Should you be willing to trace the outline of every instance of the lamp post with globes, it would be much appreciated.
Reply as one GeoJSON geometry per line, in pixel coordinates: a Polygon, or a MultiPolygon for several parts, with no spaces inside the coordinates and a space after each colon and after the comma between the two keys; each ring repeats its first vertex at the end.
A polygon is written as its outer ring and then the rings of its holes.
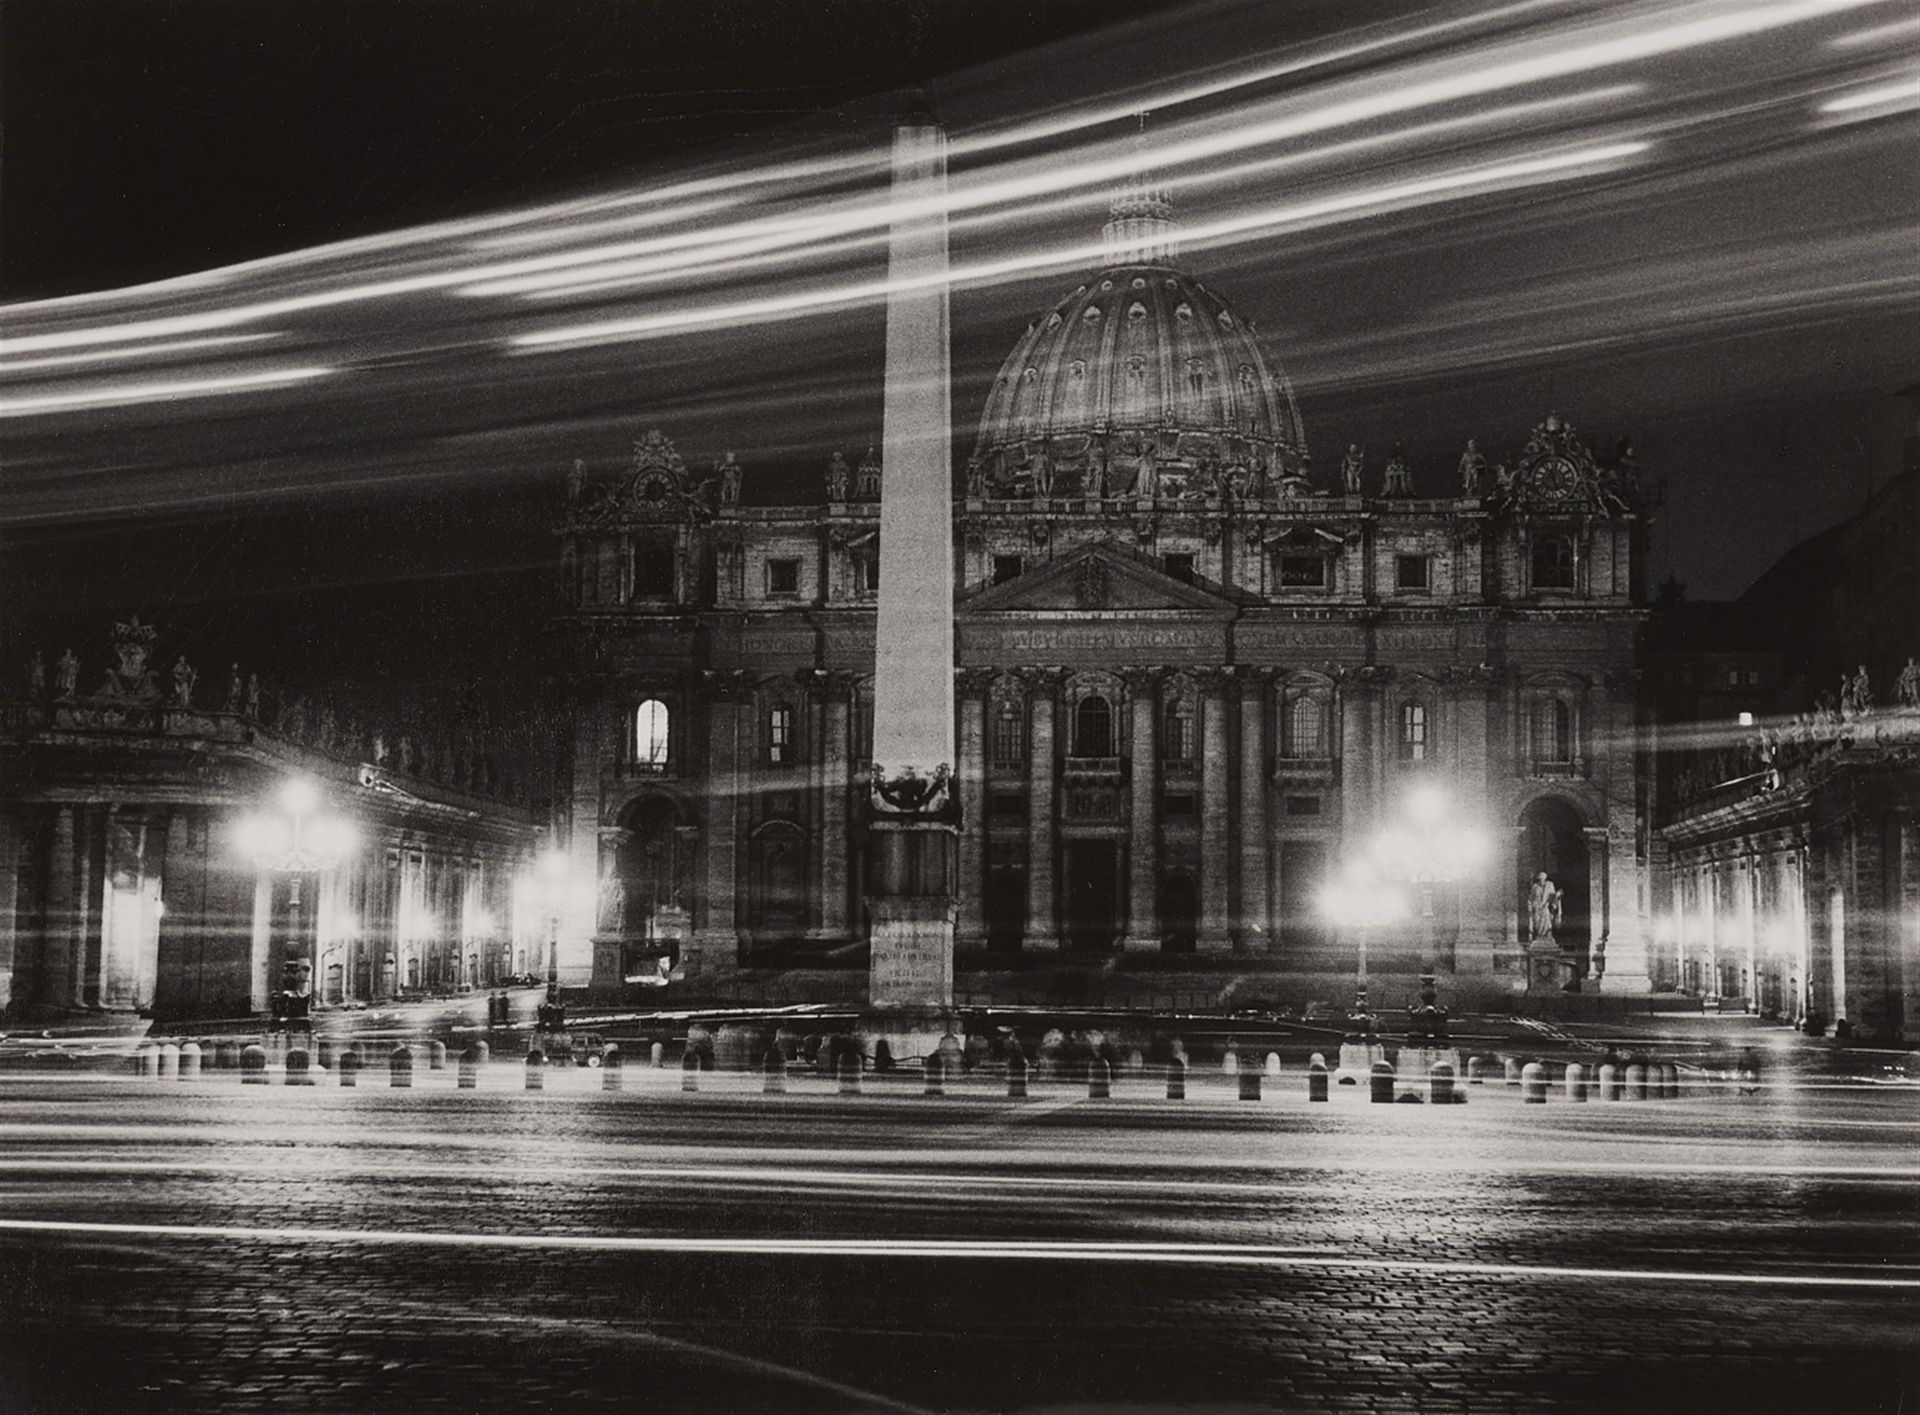
{"type": "Polygon", "coordinates": [[[1352,857],[1321,889],[1318,899],[1321,915],[1355,940],[1356,949],[1356,991],[1340,1053],[1339,1076],[1356,1082],[1370,1073],[1373,1062],[1384,1059],[1384,1051],[1376,1035],[1376,1022],[1369,1003],[1368,943],[1371,930],[1403,919],[1408,911],[1403,893],[1377,871],[1365,857],[1352,857]]]}
{"type": "Polygon", "coordinates": [[[538,866],[542,899],[549,925],[549,947],[546,998],[537,1011],[537,1031],[556,1035],[565,1031],[565,1008],[560,999],[558,967],[558,941],[562,918],[566,906],[569,868],[565,853],[553,847],[541,855],[538,866]]]}
{"type": "Polygon", "coordinates": [[[1372,844],[1371,858],[1388,877],[1410,884],[1419,890],[1423,953],[1420,1006],[1409,1009],[1409,1040],[1443,1044],[1447,1035],[1445,1010],[1436,1005],[1436,976],[1444,968],[1451,970],[1453,959],[1451,943],[1443,960],[1437,945],[1433,902],[1435,887],[1456,884],[1485,860],[1489,848],[1483,832],[1454,816],[1446,792],[1436,784],[1427,781],[1415,787],[1406,800],[1405,820],[1386,827],[1372,844]]]}
{"type": "Polygon", "coordinates": [[[288,939],[282,968],[281,989],[272,1002],[274,1021],[305,1026],[311,1010],[314,965],[302,918],[302,884],[306,875],[321,875],[335,868],[359,843],[351,821],[318,810],[319,794],[311,782],[298,777],[287,782],[278,795],[276,809],[252,813],[240,820],[237,844],[258,870],[288,876],[288,939]]]}

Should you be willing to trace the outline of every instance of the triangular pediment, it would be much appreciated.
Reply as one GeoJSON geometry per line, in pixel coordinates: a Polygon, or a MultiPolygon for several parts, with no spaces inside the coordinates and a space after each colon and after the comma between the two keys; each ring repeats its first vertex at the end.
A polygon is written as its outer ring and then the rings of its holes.
{"type": "Polygon", "coordinates": [[[1060,558],[1034,566],[1010,581],[976,590],[960,601],[956,609],[964,614],[1016,612],[1105,611],[1133,612],[1176,611],[1232,615],[1237,609],[1235,602],[1201,587],[1176,580],[1145,560],[1104,546],[1086,546],[1060,558]]]}

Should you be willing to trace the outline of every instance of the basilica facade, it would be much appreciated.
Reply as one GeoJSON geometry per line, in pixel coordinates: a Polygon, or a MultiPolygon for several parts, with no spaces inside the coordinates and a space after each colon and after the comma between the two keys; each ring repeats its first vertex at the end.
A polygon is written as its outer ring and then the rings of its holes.
{"type": "MultiPolygon", "coordinates": [[[[1107,264],[1059,297],[1019,335],[987,398],[973,454],[954,474],[959,863],[956,969],[961,996],[1123,998],[1135,992],[1296,1002],[1349,994],[1363,945],[1359,926],[1318,907],[1323,884],[1400,816],[1416,786],[1440,786],[1452,821],[1492,844],[1474,867],[1437,882],[1408,860],[1413,916],[1366,931],[1377,993],[1410,996],[1418,973],[1437,969],[1460,1001],[1532,990],[1646,991],[1647,856],[1638,665],[1647,518],[1630,452],[1598,457],[1571,425],[1546,414],[1522,447],[1464,449],[1456,467],[1421,469],[1358,448],[1315,462],[1290,384],[1245,313],[1181,266],[1164,192],[1138,181],[1115,198],[1107,264]],[[1544,871],[1560,891],[1559,922],[1549,933],[1529,925],[1527,886],[1544,871]]],[[[608,995],[664,957],[690,993],[857,998],[866,984],[863,870],[884,466],[834,455],[802,505],[747,504],[741,459],[685,456],[664,432],[649,429],[617,470],[574,465],[558,535],[568,609],[562,617],[574,732],[559,826],[577,875],[599,886],[564,930],[562,976],[608,995]]]]}

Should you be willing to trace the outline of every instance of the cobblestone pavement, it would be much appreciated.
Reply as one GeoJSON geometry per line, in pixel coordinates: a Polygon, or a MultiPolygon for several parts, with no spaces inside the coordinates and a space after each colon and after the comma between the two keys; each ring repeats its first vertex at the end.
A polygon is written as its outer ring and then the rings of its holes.
{"type": "Polygon", "coordinates": [[[980,1082],[935,1100],[904,1081],[850,1099],[797,1074],[787,1096],[761,1096],[757,1077],[708,1075],[699,1094],[682,1093],[679,1074],[631,1070],[617,1095],[594,1072],[557,1072],[534,1094],[504,1065],[464,1092],[447,1073],[422,1073],[414,1089],[260,1086],[101,1078],[0,1078],[0,1412],[646,1410],[1912,1411],[1920,1407],[1920,1100],[1911,1091],[1808,1088],[1641,1103],[1524,1106],[1510,1087],[1476,1087],[1466,1107],[1374,1106],[1352,1091],[1309,1107],[1297,1075],[1244,1104],[1217,1078],[1197,1078],[1184,1105],[1138,1081],[1101,1102],[1063,1084],[1011,1103],[980,1082]]]}

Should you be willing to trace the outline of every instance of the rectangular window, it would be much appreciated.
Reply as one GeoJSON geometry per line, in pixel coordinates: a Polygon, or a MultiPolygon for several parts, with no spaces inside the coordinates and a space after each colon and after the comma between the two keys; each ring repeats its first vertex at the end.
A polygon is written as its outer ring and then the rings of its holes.
{"type": "Polygon", "coordinates": [[[633,548],[634,593],[635,598],[672,598],[675,592],[674,575],[674,555],[672,547],[668,545],[639,544],[633,548]]]}
{"type": "Polygon", "coordinates": [[[767,560],[767,593],[771,596],[793,597],[799,594],[799,583],[800,563],[798,559],[784,558],[767,560]]]}
{"type": "Polygon", "coordinates": [[[770,765],[780,765],[791,761],[793,713],[792,708],[785,704],[777,704],[770,709],[767,724],[767,760],[770,765]]]}
{"type": "Polygon", "coordinates": [[[997,554],[993,556],[991,582],[997,585],[1017,578],[1023,572],[1023,557],[1016,554],[997,554]]]}
{"type": "Polygon", "coordinates": [[[1428,728],[1426,707],[1419,703],[1407,703],[1402,706],[1399,756],[1402,760],[1415,761],[1426,760],[1428,753],[1428,728]]]}
{"type": "Polygon", "coordinates": [[[1280,557],[1280,584],[1286,588],[1325,588],[1327,581],[1327,557],[1318,555],[1286,554],[1280,557]]]}
{"type": "Polygon", "coordinates": [[[996,818],[1018,818],[1024,815],[1025,811],[1024,797],[1017,791],[995,791],[990,798],[990,812],[996,818]]]}
{"type": "Polygon", "coordinates": [[[1326,756],[1325,716],[1321,700],[1302,694],[1289,702],[1283,724],[1283,756],[1289,759],[1318,759],[1326,756]]]}
{"type": "Polygon", "coordinates": [[[995,705],[992,755],[995,766],[1005,768],[1020,767],[1025,761],[1024,707],[1019,701],[1004,697],[995,705]]]}
{"type": "Polygon", "coordinates": [[[857,560],[856,577],[859,590],[864,593],[878,593],[881,567],[878,547],[876,543],[857,560]]]}
{"type": "Polygon", "coordinates": [[[1183,583],[1192,584],[1196,577],[1195,555],[1189,553],[1168,553],[1163,556],[1163,571],[1171,578],[1183,583]]]}
{"type": "Polygon", "coordinates": [[[1532,586],[1537,589],[1572,590],[1575,586],[1574,554],[1572,540],[1563,536],[1546,536],[1534,542],[1531,556],[1532,586]]]}
{"type": "Polygon", "coordinates": [[[1431,557],[1424,555],[1398,555],[1396,559],[1396,587],[1401,590],[1425,591],[1431,589],[1431,557]]]}
{"type": "Polygon", "coordinates": [[[1192,818],[1196,813],[1196,797],[1190,793],[1173,793],[1165,796],[1163,802],[1163,814],[1169,818],[1192,818]]]}
{"type": "Polygon", "coordinates": [[[1317,796],[1303,795],[1290,795],[1285,798],[1285,812],[1288,817],[1318,817],[1321,813],[1321,798],[1317,796]]]}

